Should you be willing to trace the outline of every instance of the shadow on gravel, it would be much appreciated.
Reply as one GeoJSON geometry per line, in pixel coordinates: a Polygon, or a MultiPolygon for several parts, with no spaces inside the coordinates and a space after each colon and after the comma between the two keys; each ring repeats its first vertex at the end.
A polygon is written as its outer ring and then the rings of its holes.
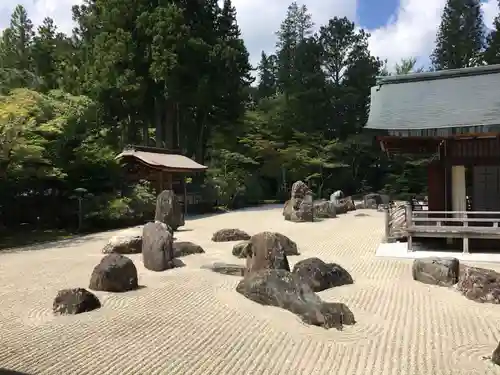
{"type": "Polygon", "coordinates": [[[21,372],[0,368],[0,375],[32,375],[28,373],[21,372]]]}

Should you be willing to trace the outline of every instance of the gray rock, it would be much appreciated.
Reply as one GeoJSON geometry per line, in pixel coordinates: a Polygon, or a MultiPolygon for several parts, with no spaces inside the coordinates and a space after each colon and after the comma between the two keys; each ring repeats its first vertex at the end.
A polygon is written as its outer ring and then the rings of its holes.
{"type": "Polygon", "coordinates": [[[443,286],[450,286],[456,284],[458,280],[459,270],[460,265],[458,259],[454,258],[424,258],[420,259],[415,259],[413,263],[412,274],[414,280],[427,284],[443,286]]]}
{"type": "Polygon", "coordinates": [[[357,202],[359,203],[355,203],[355,208],[358,209],[365,209],[365,205],[364,202],[357,202]]]}
{"type": "Polygon", "coordinates": [[[213,264],[208,266],[204,266],[201,268],[209,269],[214,272],[226,275],[237,276],[243,276],[245,272],[245,266],[232,264],[220,263],[215,263],[213,264]]]}
{"type": "Polygon", "coordinates": [[[142,236],[136,235],[118,235],[112,237],[105,246],[102,251],[102,253],[107,254],[113,253],[124,254],[136,254],[141,252],[142,246],[142,236]]]}
{"type": "Polygon", "coordinates": [[[353,279],[349,272],[339,265],[334,263],[324,263],[321,259],[313,257],[297,262],[293,269],[293,273],[297,275],[301,280],[309,285],[314,292],[319,292],[330,288],[349,284],[353,284],[353,279]]]}
{"type": "Polygon", "coordinates": [[[101,304],[98,298],[94,294],[83,288],[74,288],[72,289],[64,289],[59,291],[53,302],[53,313],[59,315],[73,315],[91,311],[100,308],[101,304]]]}
{"type": "MultiPolygon", "coordinates": [[[[297,244],[285,235],[276,232],[272,232],[276,237],[284,251],[286,256],[291,256],[300,255],[297,244]]],[[[233,247],[232,254],[240,258],[245,258],[249,255],[251,256],[251,240],[247,240],[236,244],[233,247]]]]}
{"type": "Polygon", "coordinates": [[[314,208],[312,192],[306,184],[301,181],[297,181],[292,186],[291,199],[285,203],[283,214],[285,220],[296,222],[310,222],[314,221],[314,208]]]}
{"type": "Polygon", "coordinates": [[[320,218],[335,218],[336,216],[335,204],[334,203],[329,201],[324,200],[322,201],[318,201],[314,202],[314,213],[315,217],[320,218]]]}
{"type": "Polygon", "coordinates": [[[377,200],[371,199],[366,199],[365,202],[365,208],[368,209],[377,209],[378,205],[376,201],[377,200]]]}
{"type": "Polygon", "coordinates": [[[251,237],[250,240],[249,249],[247,253],[246,272],[249,273],[264,269],[282,269],[290,271],[282,235],[278,233],[268,232],[261,232],[251,237]]]}
{"type": "Polygon", "coordinates": [[[143,232],[142,254],[144,266],[149,270],[158,272],[173,268],[175,268],[173,244],[173,238],[171,233],[168,229],[167,225],[161,222],[151,222],[144,225],[143,232]]]}
{"type": "Polygon", "coordinates": [[[89,288],[96,291],[119,292],[124,292],[136,289],[138,288],[138,279],[137,270],[132,260],[120,254],[112,253],[103,257],[99,264],[94,269],[92,273],[89,288]]]}
{"type": "Polygon", "coordinates": [[[339,303],[326,303],[316,294],[312,290],[307,283],[302,282],[298,276],[292,273],[282,269],[264,269],[247,275],[237,285],[236,291],[251,300],[262,305],[281,307],[299,316],[304,323],[323,327],[327,329],[332,328],[342,329],[343,325],[350,325],[355,324],[355,319],[353,314],[346,305],[339,303]]]}
{"type": "Polygon", "coordinates": [[[247,252],[249,248],[250,242],[249,240],[244,240],[234,245],[232,250],[232,254],[237,257],[240,258],[246,258],[247,256],[247,252]]]}
{"type": "Polygon", "coordinates": [[[212,241],[217,242],[224,242],[237,241],[248,240],[250,239],[250,235],[243,231],[239,229],[231,228],[224,228],[226,229],[221,229],[214,233],[212,237],[212,241]]]}
{"type": "Polygon", "coordinates": [[[159,221],[166,224],[175,231],[180,227],[185,225],[183,209],[176,195],[173,190],[165,190],[158,195],[157,200],[155,216],[155,221],[159,221]]]}
{"type": "Polygon", "coordinates": [[[493,353],[492,352],[491,360],[493,363],[500,366],[500,343],[499,343],[493,353]]]}
{"type": "Polygon", "coordinates": [[[500,304],[500,273],[488,269],[472,267],[465,267],[460,274],[457,285],[457,289],[467,298],[482,303],[487,303],[500,304]]]}
{"type": "Polygon", "coordinates": [[[177,258],[189,255],[196,254],[200,254],[205,253],[204,249],[200,246],[194,243],[186,241],[180,241],[178,242],[174,242],[173,245],[174,258],[177,258]]]}

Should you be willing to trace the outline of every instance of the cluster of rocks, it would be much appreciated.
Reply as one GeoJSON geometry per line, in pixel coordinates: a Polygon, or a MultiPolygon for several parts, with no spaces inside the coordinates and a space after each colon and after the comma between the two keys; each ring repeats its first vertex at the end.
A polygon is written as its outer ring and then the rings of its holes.
{"type": "Polygon", "coordinates": [[[292,186],[291,195],[290,200],[286,201],[283,210],[283,215],[285,220],[295,222],[312,222],[316,219],[334,218],[339,214],[343,214],[357,209],[351,197],[340,198],[342,194],[340,191],[338,195],[332,194],[330,200],[323,199],[319,200],[313,200],[313,194],[310,188],[302,181],[297,181],[292,186]]]}
{"type": "Polygon", "coordinates": [[[356,204],[356,209],[369,209],[382,210],[387,207],[390,203],[390,198],[388,195],[375,193],[371,193],[364,196],[363,201],[356,204]]]}
{"type": "Polygon", "coordinates": [[[287,256],[299,255],[297,244],[285,235],[274,232],[264,232],[258,233],[248,238],[246,233],[232,229],[223,229],[215,233],[213,239],[230,238],[241,241],[233,246],[233,255],[239,258],[246,258],[246,266],[218,263],[206,267],[216,272],[228,275],[243,276],[242,280],[237,284],[236,291],[251,300],[259,304],[283,308],[299,316],[305,323],[326,328],[336,328],[340,330],[345,325],[355,324],[354,315],[344,303],[332,303],[324,301],[315,293],[329,288],[354,283],[350,273],[337,264],[324,262],[318,258],[310,258],[297,262],[291,271],[287,256]],[[239,237],[233,234],[240,233],[239,237]]]}
{"type": "MultiPolygon", "coordinates": [[[[488,269],[463,265],[455,258],[434,258],[416,259],[413,264],[412,271],[412,275],[414,280],[427,284],[445,287],[453,287],[468,299],[481,303],[487,303],[500,304],[500,273],[488,269]]],[[[499,343],[491,358],[495,364],[500,365],[500,343],[499,343]]]]}
{"type": "MultiPolygon", "coordinates": [[[[158,197],[154,222],[147,223],[143,228],[142,235],[124,234],[112,237],[102,250],[105,255],[93,270],[90,278],[89,290],[119,293],[135,290],[139,287],[137,270],[132,260],[124,255],[142,253],[143,266],[149,270],[159,272],[182,266],[182,262],[176,258],[192,254],[204,253],[203,249],[198,245],[191,242],[174,242],[173,231],[184,224],[184,219],[181,207],[173,191],[163,191],[158,197]]],[[[53,311],[57,314],[76,314],[93,310],[98,308],[102,305],[94,294],[82,288],[60,290],[53,303],[53,311]]]]}

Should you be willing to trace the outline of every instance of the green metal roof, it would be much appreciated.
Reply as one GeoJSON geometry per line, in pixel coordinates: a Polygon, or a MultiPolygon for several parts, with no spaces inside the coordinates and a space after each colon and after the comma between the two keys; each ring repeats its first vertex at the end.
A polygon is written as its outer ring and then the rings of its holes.
{"type": "Polygon", "coordinates": [[[373,129],[402,131],[409,130],[420,130],[442,128],[468,127],[500,125],[500,64],[488,66],[411,74],[398,76],[378,77],[377,86],[372,87],[370,113],[366,128],[373,129]]]}

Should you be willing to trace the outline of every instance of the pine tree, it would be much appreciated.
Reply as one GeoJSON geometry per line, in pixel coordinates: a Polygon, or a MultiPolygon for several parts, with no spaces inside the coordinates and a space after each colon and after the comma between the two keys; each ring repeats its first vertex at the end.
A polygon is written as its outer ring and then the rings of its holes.
{"type": "Polygon", "coordinates": [[[281,24],[280,29],[277,33],[278,38],[277,47],[277,74],[278,86],[287,98],[292,92],[296,83],[293,78],[294,67],[298,44],[312,35],[314,25],[312,18],[305,5],[300,6],[295,2],[289,6],[285,20],[281,24]]]}
{"type": "Polygon", "coordinates": [[[56,26],[51,18],[44,18],[42,25],[38,29],[37,35],[33,38],[33,63],[36,74],[43,79],[43,85],[45,89],[55,89],[58,85],[58,80],[59,74],[58,69],[58,58],[57,56],[59,44],[57,38],[58,36],[56,26]]]}
{"type": "Polygon", "coordinates": [[[273,54],[268,56],[263,50],[261,54],[261,59],[257,69],[258,69],[259,84],[257,89],[258,91],[258,99],[267,98],[273,96],[276,92],[276,58],[273,54]]]}
{"type": "Polygon", "coordinates": [[[0,54],[0,66],[7,68],[15,68],[19,70],[23,70],[30,71],[32,67],[32,57],[31,50],[34,33],[32,21],[28,17],[26,9],[19,4],[15,9],[12,15],[9,27],[3,31],[0,54]]]}
{"type": "Polygon", "coordinates": [[[482,61],[482,55],[485,45],[485,28],[481,8],[481,0],[447,0],[443,13],[441,23],[437,35],[436,42],[436,46],[431,56],[432,65],[435,70],[465,68],[479,65],[482,61]]]}

